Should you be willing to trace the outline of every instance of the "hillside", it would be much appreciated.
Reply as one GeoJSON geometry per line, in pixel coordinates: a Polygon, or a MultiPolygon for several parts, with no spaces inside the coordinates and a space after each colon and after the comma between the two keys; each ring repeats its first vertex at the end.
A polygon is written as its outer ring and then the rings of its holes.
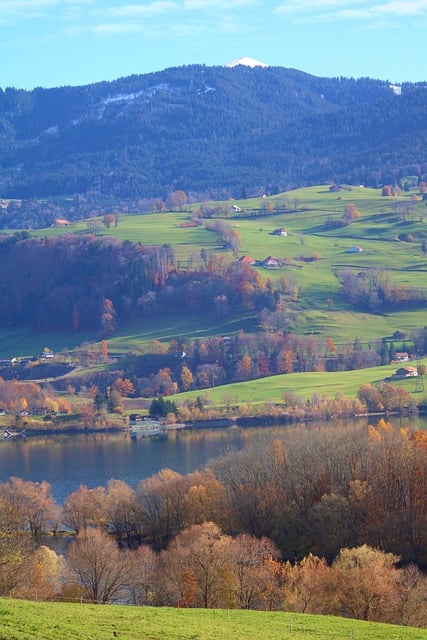
{"type": "MultiPolygon", "coordinates": [[[[427,168],[425,149],[427,134],[427,92],[423,86],[405,83],[400,96],[384,81],[366,79],[320,78],[295,70],[278,67],[250,68],[241,65],[231,68],[194,65],[85,86],[26,91],[8,88],[0,92],[0,197],[5,198],[46,198],[85,194],[88,211],[126,201],[136,204],[141,199],[163,197],[177,189],[205,198],[277,193],[291,187],[333,181],[372,185],[398,182],[403,175],[425,176],[427,168]]],[[[71,218],[85,217],[79,214],[80,201],[69,206],[71,218]]],[[[55,203],[58,212],[67,205],[58,198],[55,203]]],[[[3,228],[8,220],[3,210],[3,228]]]]}
{"type": "Polygon", "coordinates": [[[322,616],[246,611],[199,610],[140,607],[101,606],[52,603],[35,603],[2,599],[0,603],[0,616],[3,640],[19,640],[30,637],[34,640],[75,640],[94,640],[117,637],[126,640],[137,640],[143,636],[151,639],[186,640],[197,638],[201,640],[217,640],[228,637],[249,640],[255,639],[274,640],[290,636],[295,640],[327,638],[331,639],[354,638],[361,640],[390,640],[404,638],[408,640],[424,640],[427,636],[427,630],[322,616]]]}

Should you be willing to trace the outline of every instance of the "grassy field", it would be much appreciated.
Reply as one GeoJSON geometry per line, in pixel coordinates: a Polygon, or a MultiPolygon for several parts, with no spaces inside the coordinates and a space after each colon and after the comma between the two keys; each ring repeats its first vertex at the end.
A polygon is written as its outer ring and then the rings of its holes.
{"type": "Polygon", "coordinates": [[[0,600],[0,640],[106,640],[110,638],[125,640],[226,640],[282,640],[287,637],[296,640],[423,640],[427,639],[427,630],[358,621],[326,616],[247,611],[202,610],[138,607],[106,606],[53,603],[36,603],[13,600],[0,600]]]}
{"type": "MultiPolygon", "coordinates": [[[[250,255],[259,261],[270,255],[286,259],[286,266],[275,271],[258,267],[261,276],[275,280],[283,276],[299,290],[299,298],[295,306],[291,330],[300,334],[312,333],[331,338],[338,344],[351,341],[358,337],[365,343],[391,335],[397,330],[407,333],[426,324],[426,308],[402,309],[397,312],[372,315],[354,310],[343,300],[337,275],[345,266],[361,272],[371,268],[386,269],[394,282],[422,288],[426,288],[427,256],[420,249],[422,239],[427,239],[427,217],[423,219],[426,202],[417,201],[416,221],[402,222],[394,208],[415,194],[405,194],[397,198],[381,196],[381,190],[357,187],[332,193],[326,185],[301,189],[265,199],[261,198],[234,202],[247,214],[270,203],[274,206],[285,198],[292,212],[264,216],[228,219],[240,234],[239,255],[250,255]],[[328,218],[340,219],[347,204],[356,204],[361,215],[352,225],[331,229],[325,224],[328,218]],[[271,232],[280,226],[287,229],[288,237],[274,236],[271,232]],[[362,253],[348,253],[349,248],[356,244],[362,247],[362,253]],[[307,262],[300,258],[309,258],[317,254],[317,261],[307,262]],[[413,241],[402,241],[409,236],[413,241]]],[[[148,244],[171,244],[179,261],[186,261],[191,255],[197,263],[201,250],[222,252],[217,235],[201,227],[182,228],[178,226],[191,218],[191,211],[200,207],[195,203],[188,211],[120,216],[119,225],[107,229],[98,218],[99,234],[148,244]]],[[[145,319],[121,325],[111,340],[111,350],[118,352],[145,346],[153,339],[165,341],[175,337],[230,334],[242,329],[249,331],[256,329],[256,314],[230,318],[228,324],[220,324],[211,318],[207,309],[206,316],[145,319]]],[[[99,341],[97,333],[42,336],[13,328],[0,332],[0,355],[26,355],[35,353],[47,345],[57,352],[63,347],[70,348],[85,341],[99,341]]],[[[65,233],[86,234],[92,221],[75,222],[65,233]]],[[[49,228],[31,232],[42,237],[64,233],[63,229],[49,228]]],[[[230,208],[231,202],[223,202],[224,207],[230,208]]]]}
{"type": "MultiPolygon", "coordinates": [[[[250,403],[251,405],[271,403],[275,404],[283,402],[283,393],[290,392],[303,399],[309,399],[314,394],[321,396],[325,394],[330,398],[334,398],[336,394],[342,394],[347,398],[355,397],[361,385],[367,383],[375,384],[394,373],[399,366],[393,365],[341,372],[313,372],[285,374],[230,384],[220,387],[182,393],[175,396],[177,400],[195,399],[202,394],[212,406],[223,406],[229,404],[239,404],[250,403]]],[[[420,381],[416,378],[401,380],[395,383],[414,395],[415,399],[419,400],[427,395],[427,382],[424,391],[420,388],[420,381]]],[[[420,362],[427,365],[427,358],[420,362]]]]}

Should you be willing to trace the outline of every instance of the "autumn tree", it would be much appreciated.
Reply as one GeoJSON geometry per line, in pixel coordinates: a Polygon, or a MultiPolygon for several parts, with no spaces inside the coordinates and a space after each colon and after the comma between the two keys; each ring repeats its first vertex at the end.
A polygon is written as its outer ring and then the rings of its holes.
{"type": "Polygon", "coordinates": [[[360,217],[360,213],[356,205],[352,204],[347,204],[345,207],[342,219],[343,219],[344,224],[350,224],[360,217]]]}
{"type": "Polygon", "coordinates": [[[19,530],[19,515],[12,504],[0,494],[0,594],[4,596],[8,596],[17,583],[17,572],[21,564],[29,552],[29,548],[24,536],[19,530]]]}
{"type": "Polygon", "coordinates": [[[397,578],[396,564],[400,558],[392,553],[385,553],[379,550],[364,545],[357,548],[348,548],[342,549],[332,566],[335,574],[336,597],[338,604],[338,609],[333,613],[357,619],[375,621],[388,621],[392,613],[392,604],[397,578]]]}
{"type": "Polygon", "coordinates": [[[119,541],[125,534],[128,544],[130,544],[131,534],[137,530],[136,513],[137,508],[135,491],[121,480],[116,480],[112,479],[107,483],[106,500],[106,505],[107,525],[110,531],[114,533],[119,541]]]}
{"type": "Polygon", "coordinates": [[[104,334],[109,334],[115,331],[116,327],[116,312],[114,308],[113,302],[109,299],[105,298],[102,304],[100,322],[102,330],[104,334]]]}
{"type": "Polygon", "coordinates": [[[121,396],[126,397],[130,397],[135,395],[135,388],[132,382],[128,378],[118,377],[113,383],[113,389],[117,391],[121,396]]]}
{"type": "Polygon", "coordinates": [[[244,533],[229,541],[227,552],[230,559],[230,571],[232,575],[232,589],[237,606],[242,609],[260,609],[267,608],[265,596],[274,585],[279,592],[277,578],[279,574],[279,551],[272,541],[265,537],[257,538],[244,533]]]}
{"type": "Polygon", "coordinates": [[[190,389],[194,381],[192,372],[191,371],[188,366],[184,365],[181,370],[180,377],[181,385],[183,390],[186,391],[190,389]]]}
{"type": "Polygon", "coordinates": [[[328,610],[328,601],[327,597],[328,588],[333,580],[332,574],[325,560],[310,553],[300,561],[295,563],[292,567],[288,566],[286,579],[284,587],[284,606],[286,610],[304,613],[326,613],[328,610]]]}
{"type": "Polygon", "coordinates": [[[129,571],[129,587],[132,603],[138,605],[158,605],[162,604],[162,589],[161,576],[159,576],[160,567],[159,556],[148,545],[141,545],[135,550],[128,553],[129,571]]]}
{"type": "Polygon", "coordinates": [[[44,600],[54,600],[61,591],[66,570],[65,565],[64,558],[51,549],[46,546],[42,545],[26,557],[17,569],[16,584],[11,593],[11,597],[18,598],[44,600]]]}
{"type": "Polygon", "coordinates": [[[109,229],[115,222],[115,216],[112,214],[105,214],[103,217],[103,223],[105,227],[109,229]]]}
{"type": "Polygon", "coordinates": [[[155,548],[164,548],[174,535],[186,526],[187,501],[186,492],[188,480],[170,469],[163,469],[157,474],[140,482],[136,488],[136,498],[139,509],[142,533],[146,540],[153,544],[155,548]]]}
{"type": "Polygon", "coordinates": [[[81,534],[71,543],[67,549],[66,559],[69,566],[76,576],[76,581],[83,589],[86,598],[92,602],[106,604],[114,601],[126,586],[129,572],[126,554],[119,550],[115,542],[105,533],[97,529],[89,529],[85,534],[81,534]]]}
{"type": "Polygon", "coordinates": [[[64,524],[77,534],[87,532],[88,528],[93,527],[107,527],[106,499],[105,488],[101,487],[90,489],[85,485],[81,485],[78,489],[67,496],[64,502],[62,517],[64,524]]]}
{"type": "Polygon", "coordinates": [[[218,526],[211,522],[206,522],[200,525],[194,525],[178,534],[162,554],[162,561],[167,580],[176,600],[175,604],[208,608],[227,605],[231,598],[230,587],[226,579],[227,567],[227,555],[226,550],[229,538],[223,535],[218,526]]]}
{"type": "Polygon", "coordinates": [[[25,481],[16,477],[11,477],[7,482],[0,485],[0,494],[9,504],[13,511],[14,517],[18,523],[18,527],[22,530],[29,530],[38,543],[43,532],[49,528],[56,530],[60,515],[60,511],[51,494],[51,487],[46,481],[38,482],[25,481]]]}

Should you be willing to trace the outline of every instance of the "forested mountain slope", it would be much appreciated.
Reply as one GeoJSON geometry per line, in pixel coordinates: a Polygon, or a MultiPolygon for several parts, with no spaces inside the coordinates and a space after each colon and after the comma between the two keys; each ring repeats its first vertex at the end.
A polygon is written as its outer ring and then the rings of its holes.
{"type": "Polygon", "coordinates": [[[8,88],[0,91],[0,196],[6,198],[30,198],[95,192],[114,199],[164,197],[172,190],[181,189],[201,197],[225,197],[264,192],[271,193],[297,186],[331,180],[376,185],[383,182],[391,183],[408,174],[424,177],[427,171],[427,91],[423,85],[404,84],[398,96],[388,82],[368,79],[319,78],[295,70],[278,67],[254,68],[239,66],[232,68],[193,65],[91,85],[27,91],[8,88]]]}

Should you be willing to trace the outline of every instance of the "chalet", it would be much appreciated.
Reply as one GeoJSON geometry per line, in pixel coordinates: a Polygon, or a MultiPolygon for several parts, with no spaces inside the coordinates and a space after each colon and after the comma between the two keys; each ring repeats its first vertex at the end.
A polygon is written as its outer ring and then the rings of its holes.
{"type": "Polygon", "coordinates": [[[401,378],[417,377],[418,375],[418,371],[416,367],[406,366],[405,366],[396,370],[395,376],[401,378]]]}
{"type": "Polygon", "coordinates": [[[240,212],[243,210],[240,207],[234,204],[233,203],[232,207],[231,207],[233,212],[240,212]]]}
{"type": "Polygon", "coordinates": [[[66,227],[71,226],[71,222],[65,219],[59,218],[57,219],[56,219],[54,224],[55,224],[56,227],[66,227]]]}
{"type": "Polygon", "coordinates": [[[395,355],[395,361],[398,363],[402,362],[406,362],[410,360],[409,354],[406,352],[396,352],[395,355]]]}
{"type": "Polygon", "coordinates": [[[263,266],[267,268],[276,268],[281,266],[280,260],[277,258],[272,256],[268,256],[262,263],[263,266]]]}
{"type": "Polygon", "coordinates": [[[278,228],[272,231],[272,235],[280,236],[283,237],[287,237],[288,233],[286,229],[282,228],[278,228]]]}
{"type": "Polygon", "coordinates": [[[247,255],[244,255],[239,258],[238,257],[238,262],[242,264],[245,264],[254,265],[256,261],[251,257],[247,255]]]}

